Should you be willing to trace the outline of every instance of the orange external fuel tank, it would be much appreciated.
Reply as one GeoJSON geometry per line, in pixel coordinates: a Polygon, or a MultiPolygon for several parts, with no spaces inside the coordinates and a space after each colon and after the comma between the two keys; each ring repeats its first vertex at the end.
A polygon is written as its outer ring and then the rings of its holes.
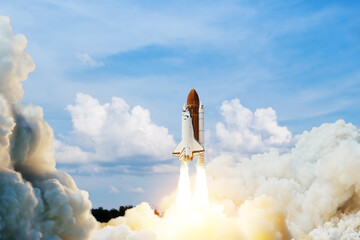
{"type": "Polygon", "coordinates": [[[193,87],[190,92],[187,98],[187,109],[189,109],[192,120],[192,123],[194,132],[194,136],[197,141],[199,141],[199,98],[197,93],[193,87]]]}

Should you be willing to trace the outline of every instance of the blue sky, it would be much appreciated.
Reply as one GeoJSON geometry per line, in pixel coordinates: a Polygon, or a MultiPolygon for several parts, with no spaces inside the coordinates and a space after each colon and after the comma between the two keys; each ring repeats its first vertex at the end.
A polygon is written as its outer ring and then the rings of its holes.
{"type": "MultiPolygon", "coordinates": [[[[75,179],[79,187],[88,191],[94,206],[116,207],[121,204],[136,204],[144,200],[156,204],[159,198],[176,187],[177,173],[171,166],[176,166],[176,160],[171,157],[164,159],[163,155],[146,151],[140,154],[130,151],[127,155],[115,154],[112,158],[107,156],[111,151],[104,147],[97,151],[95,145],[83,143],[81,131],[72,125],[78,112],[70,112],[68,105],[77,106],[79,110],[87,104],[76,103],[77,93],[82,93],[98,101],[100,105],[112,102],[112,97],[122,98],[128,105],[130,110],[138,105],[149,112],[152,124],[166,128],[178,143],[181,136],[180,110],[190,89],[194,87],[205,105],[206,113],[206,128],[214,151],[223,151],[215,145],[221,145],[216,127],[217,123],[222,122],[229,126],[221,113],[224,102],[238,98],[242,106],[254,112],[258,109],[271,107],[276,113],[278,125],[286,127],[293,137],[315,126],[341,119],[360,126],[360,3],[356,1],[188,1],[24,1],[0,1],[0,14],[8,16],[14,32],[24,34],[28,41],[27,49],[36,64],[36,69],[23,84],[25,92],[23,103],[33,103],[44,107],[44,117],[54,130],[55,138],[69,146],[79,147],[83,152],[96,152],[97,156],[79,162],[76,158],[58,161],[57,167],[69,172],[75,179]],[[162,165],[168,168],[157,175],[148,168],[162,165]],[[122,173],[110,170],[126,168],[122,173]]],[[[101,138],[109,138],[107,142],[121,141],[125,138],[100,134],[101,138]]],[[[107,113],[107,118],[119,116],[114,113],[107,113]]],[[[116,119],[106,124],[116,127],[116,119]]],[[[129,148],[140,146],[131,143],[129,148]]],[[[147,114],[141,110],[141,117],[147,114]]],[[[116,134],[124,133],[120,130],[116,134]]]]}

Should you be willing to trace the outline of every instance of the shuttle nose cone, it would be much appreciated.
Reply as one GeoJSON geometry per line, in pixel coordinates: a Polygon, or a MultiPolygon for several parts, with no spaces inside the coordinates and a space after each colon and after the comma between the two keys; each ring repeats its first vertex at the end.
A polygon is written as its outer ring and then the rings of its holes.
{"type": "Polygon", "coordinates": [[[196,107],[194,106],[199,107],[199,98],[197,93],[195,89],[193,88],[188,95],[187,102],[187,107],[189,108],[194,107],[196,107]]]}

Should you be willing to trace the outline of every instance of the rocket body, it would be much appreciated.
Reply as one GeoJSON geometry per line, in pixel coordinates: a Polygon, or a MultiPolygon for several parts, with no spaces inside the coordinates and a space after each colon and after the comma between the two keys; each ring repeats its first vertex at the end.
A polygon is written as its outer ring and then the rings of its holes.
{"type": "Polygon", "coordinates": [[[173,155],[178,157],[180,161],[185,162],[193,160],[194,156],[199,156],[198,166],[204,166],[204,109],[202,104],[199,104],[199,99],[195,89],[192,89],[189,94],[187,100],[187,104],[183,106],[182,113],[182,139],[178,146],[173,150],[173,155]]]}

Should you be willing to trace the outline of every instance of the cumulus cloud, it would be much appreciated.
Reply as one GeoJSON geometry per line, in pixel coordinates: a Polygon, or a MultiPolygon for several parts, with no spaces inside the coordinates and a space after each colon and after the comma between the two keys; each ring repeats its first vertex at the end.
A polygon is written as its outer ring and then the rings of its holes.
{"type": "Polygon", "coordinates": [[[267,109],[259,108],[253,113],[247,108],[241,105],[239,99],[234,99],[230,101],[224,101],[220,109],[224,122],[218,122],[216,125],[216,133],[217,141],[223,151],[234,153],[242,153],[244,154],[266,152],[272,147],[281,148],[288,148],[292,143],[292,133],[286,128],[278,125],[276,113],[272,108],[265,108],[267,109]]]}
{"type": "Polygon", "coordinates": [[[136,106],[131,109],[124,99],[113,97],[111,102],[101,105],[98,100],[88,95],[79,92],[76,97],[76,104],[67,106],[67,110],[71,113],[73,125],[73,136],[76,136],[79,147],[71,146],[57,141],[55,146],[56,156],[59,162],[70,163],[88,162],[95,161],[112,161],[123,158],[136,156],[141,157],[153,158],[156,161],[168,160],[171,156],[170,154],[175,144],[173,136],[169,134],[167,128],[159,126],[152,122],[149,111],[140,106],[136,106]],[[90,152],[83,152],[80,147],[88,149],[93,150],[90,152]]]}
{"type": "Polygon", "coordinates": [[[34,68],[34,64],[29,55],[25,52],[26,40],[23,35],[14,35],[11,28],[7,17],[0,16],[0,160],[0,239],[27,239],[31,240],[44,239],[88,239],[95,226],[95,220],[90,213],[91,205],[87,193],[78,189],[70,176],[65,173],[56,170],[53,152],[53,132],[49,125],[43,120],[43,113],[40,107],[30,104],[25,106],[20,103],[23,93],[21,83],[34,68]]]}
{"type": "MultiPolygon", "coordinates": [[[[67,106],[67,110],[71,113],[73,125],[72,137],[77,140],[70,145],[55,139],[55,152],[57,160],[61,163],[73,163],[100,162],[120,160],[125,160],[129,157],[142,159],[142,156],[156,160],[166,160],[171,158],[170,154],[176,144],[166,128],[157,125],[151,121],[150,112],[138,105],[131,109],[124,99],[113,97],[111,103],[100,104],[98,100],[86,94],[78,93],[75,104],[67,106]],[[81,149],[90,149],[90,151],[85,151],[81,149]]],[[[223,102],[221,111],[224,121],[216,124],[216,136],[211,138],[208,129],[207,133],[209,142],[207,150],[208,156],[212,156],[219,152],[240,155],[247,155],[269,151],[270,148],[276,148],[286,152],[295,141],[291,133],[286,127],[280,126],[277,121],[276,113],[272,108],[262,109],[257,109],[254,113],[240,104],[238,99],[223,102]]],[[[164,164],[156,164],[151,169],[157,173],[178,171],[174,165],[164,164]]],[[[134,159],[132,163],[125,163],[132,165],[138,161],[134,159]]]]}
{"type": "Polygon", "coordinates": [[[54,139],[54,148],[55,154],[57,161],[61,162],[62,163],[68,163],[70,164],[75,162],[76,160],[76,163],[84,163],[88,161],[90,153],[86,152],[83,151],[80,147],[76,146],[72,146],[64,143],[58,140],[54,139]]]}

